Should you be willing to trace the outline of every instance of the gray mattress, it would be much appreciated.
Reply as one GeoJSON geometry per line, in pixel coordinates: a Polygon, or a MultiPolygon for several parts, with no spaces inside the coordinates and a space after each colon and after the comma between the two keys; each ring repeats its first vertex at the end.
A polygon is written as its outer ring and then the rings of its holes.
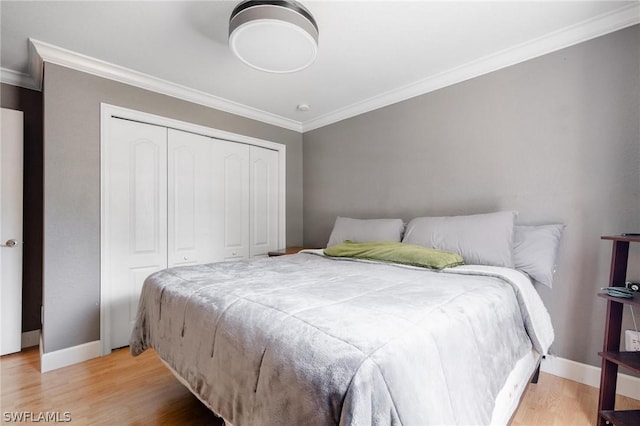
{"type": "Polygon", "coordinates": [[[218,263],[164,270],[149,276],[143,287],[137,319],[130,343],[133,356],[153,347],[162,358],[214,412],[233,425],[366,425],[489,424],[497,393],[517,360],[534,347],[545,354],[554,336],[547,313],[528,279],[516,271],[485,267],[458,267],[442,272],[377,263],[339,260],[306,253],[246,262],[218,263]]]}

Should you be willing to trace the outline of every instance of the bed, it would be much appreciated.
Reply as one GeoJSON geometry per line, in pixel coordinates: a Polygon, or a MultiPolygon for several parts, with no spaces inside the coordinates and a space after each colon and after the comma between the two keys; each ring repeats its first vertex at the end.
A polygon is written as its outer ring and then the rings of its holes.
{"type": "Polygon", "coordinates": [[[130,342],[133,356],[152,347],[175,375],[206,405],[229,425],[359,425],[506,424],[515,410],[525,386],[554,339],[549,316],[528,275],[514,268],[490,265],[464,265],[434,269],[386,261],[327,256],[324,250],[309,250],[293,255],[238,262],[217,263],[168,269],[149,276],[143,287],[136,324],[130,342]]]}

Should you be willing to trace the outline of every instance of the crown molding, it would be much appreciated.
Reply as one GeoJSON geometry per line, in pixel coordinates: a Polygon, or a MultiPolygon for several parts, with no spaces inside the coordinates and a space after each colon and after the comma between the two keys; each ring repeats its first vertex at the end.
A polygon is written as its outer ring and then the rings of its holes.
{"type": "Polygon", "coordinates": [[[40,91],[41,87],[37,83],[35,79],[29,74],[19,72],[5,68],[0,68],[0,82],[11,85],[33,90],[40,91]]]}
{"type": "Polygon", "coordinates": [[[36,50],[34,44],[30,42],[28,45],[28,73],[23,73],[1,67],[0,81],[4,83],[22,87],[38,91],[42,91],[43,77],[43,60],[36,50]]]}
{"type": "MultiPolygon", "coordinates": [[[[302,123],[274,114],[244,105],[236,102],[152,76],[78,53],[34,39],[29,39],[30,45],[30,58],[32,63],[42,63],[46,62],[77,70],[86,73],[148,90],[244,117],[298,132],[302,132],[302,123]]],[[[32,77],[39,79],[40,87],[42,83],[42,66],[33,66],[34,70],[40,70],[39,74],[32,77]]]]}
{"type": "Polygon", "coordinates": [[[435,75],[364,100],[304,122],[302,131],[306,132],[421,95],[513,65],[581,43],[636,24],[640,23],[640,1],[584,21],[521,44],[478,59],[435,75]]]}
{"type": "Polygon", "coordinates": [[[290,119],[155,77],[33,39],[29,39],[29,75],[2,68],[0,78],[2,82],[41,91],[43,71],[43,62],[48,62],[191,102],[283,128],[303,133],[418,96],[562,49],[640,23],[640,2],[636,2],[613,11],[551,33],[538,38],[470,62],[415,82],[355,103],[303,122],[290,119]]]}

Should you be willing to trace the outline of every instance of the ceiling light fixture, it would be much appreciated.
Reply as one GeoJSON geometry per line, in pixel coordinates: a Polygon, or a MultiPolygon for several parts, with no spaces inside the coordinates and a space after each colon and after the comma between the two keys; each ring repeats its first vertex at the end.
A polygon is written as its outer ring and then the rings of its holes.
{"type": "Polygon", "coordinates": [[[249,0],[238,4],[234,9],[230,17],[229,26],[229,46],[236,56],[242,61],[248,65],[259,70],[274,73],[288,73],[302,70],[313,63],[317,55],[319,31],[316,22],[311,14],[306,8],[296,1],[261,1],[249,0]]]}

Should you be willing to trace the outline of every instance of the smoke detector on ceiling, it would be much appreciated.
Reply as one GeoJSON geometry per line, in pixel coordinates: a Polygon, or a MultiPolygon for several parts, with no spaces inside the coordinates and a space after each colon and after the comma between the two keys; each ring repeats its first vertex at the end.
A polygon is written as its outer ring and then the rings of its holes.
{"type": "Polygon", "coordinates": [[[234,9],[230,17],[229,28],[229,46],[236,56],[247,65],[259,70],[274,73],[289,73],[299,71],[306,68],[314,62],[318,51],[318,39],[319,33],[317,25],[312,15],[306,8],[296,1],[259,1],[249,0],[238,4],[234,9]]]}

